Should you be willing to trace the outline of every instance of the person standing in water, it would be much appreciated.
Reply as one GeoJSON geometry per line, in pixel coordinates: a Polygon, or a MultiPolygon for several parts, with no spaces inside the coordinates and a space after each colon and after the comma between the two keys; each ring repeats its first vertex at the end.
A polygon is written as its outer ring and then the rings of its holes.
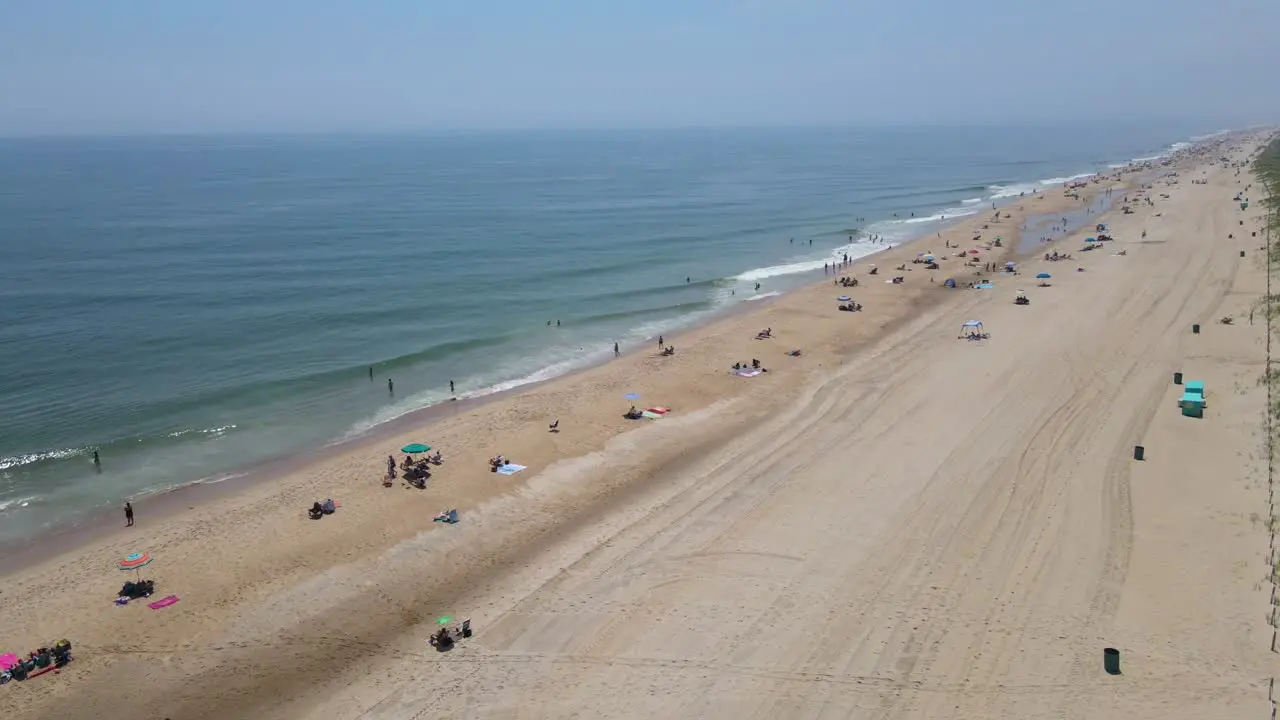
{"type": "Polygon", "coordinates": [[[131,503],[127,501],[124,507],[124,512],[126,519],[126,527],[132,527],[134,524],[134,512],[131,503]]]}
{"type": "Polygon", "coordinates": [[[93,453],[93,463],[97,471],[101,473],[101,465],[99,453],[96,449],[93,453]]]}
{"type": "Polygon", "coordinates": [[[619,357],[620,355],[620,350],[619,346],[617,342],[615,342],[613,350],[614,350],[615,357],[619,357]]]}
{"type": "Polygon", "coordinates": [[[454,381],[450,380],[449,382],[450,392],[452,395],[455,391],[455,386],[454,381]]]}
{"type": "Polygon", "coordinates": [[[370,382],[372,382],[374,378],[374,371],[372,366],[370,366],[369,369],[369,378],[370,382]]]}
{"type": "Polygon", "coordinates": [[[394,395],[394,388],[392,379],[388,378],[388,387],[389,393],[390,395],[394,395]]]}

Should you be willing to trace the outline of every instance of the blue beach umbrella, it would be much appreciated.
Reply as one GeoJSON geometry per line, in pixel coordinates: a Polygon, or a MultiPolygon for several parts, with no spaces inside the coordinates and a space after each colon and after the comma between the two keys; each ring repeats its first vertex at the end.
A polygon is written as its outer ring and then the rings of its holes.
{"type": "Polygon", "coordinates": [[[1043,272],[1036,275],[1037,280],[1038,279],[1047,279],[1051,278],[1051,277],[1050,273],[1043,272]]]}
{"type": "Polygon", "coordinates": [[[640,399],[640,395],[637,393],[627,393],[623,398],[629,401],[636,401],[640,399]]]}

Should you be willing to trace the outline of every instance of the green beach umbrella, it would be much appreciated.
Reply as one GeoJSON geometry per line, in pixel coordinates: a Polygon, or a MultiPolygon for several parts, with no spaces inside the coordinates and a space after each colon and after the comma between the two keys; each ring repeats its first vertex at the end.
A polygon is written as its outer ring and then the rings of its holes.
{"type": "Polygon", "coordinates": [[[453,620],[452,619],[451,616],[441,616],[437,621],[437,625],[446,625],[453,620]]]}
{"type": "Polygon", "coordinates": [[[410,454],[423,453],[431,450],[431,446],[419,443],[412,443],[401,448],[401,451],[410,454]]]}

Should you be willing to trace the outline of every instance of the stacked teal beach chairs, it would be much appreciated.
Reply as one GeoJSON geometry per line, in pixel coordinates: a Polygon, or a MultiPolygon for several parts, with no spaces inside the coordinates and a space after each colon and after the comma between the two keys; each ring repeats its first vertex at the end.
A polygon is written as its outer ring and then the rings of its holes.
{"type": "Polygon", "coordinates": [[[1189,381],[1184,385],[1185,390],[1179,402],[1183,416],[1202,418],[1205,405],[1204,390],[1204,381],[1189,381]]]}

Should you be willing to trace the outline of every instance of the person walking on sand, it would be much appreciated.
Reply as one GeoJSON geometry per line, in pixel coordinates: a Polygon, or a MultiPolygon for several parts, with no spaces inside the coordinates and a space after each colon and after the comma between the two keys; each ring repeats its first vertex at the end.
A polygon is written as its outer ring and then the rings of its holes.
{"type": "Polygon", "coordinates": [[[134,524],[134,512],[131,503],[127,501],[124,507],[124,512],[126,519],[126,527],[132,527],[134,524]]]}
{"type": "Polygon", "coordinates": [[[614,350],[615,357],[619,357],[620,355],[620,350],[619,346],[617,342],[615,342],[613,350],[614,350]]]}
{"type": "Polygon", "coordinates": [[[392,379],[388,378],[388,385],[389,395],[394,395],[394,387],[392,379]]]}

